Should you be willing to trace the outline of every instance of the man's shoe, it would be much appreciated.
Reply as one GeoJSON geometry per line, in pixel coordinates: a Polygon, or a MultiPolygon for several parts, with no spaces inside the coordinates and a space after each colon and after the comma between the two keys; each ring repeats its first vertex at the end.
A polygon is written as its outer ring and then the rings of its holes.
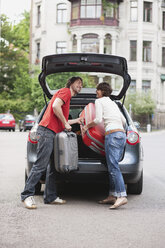
{"type": "Polygon", "coordinates": [[[116,197],[112,196],[108,196],[107,198],[98,202],[100,204],[114,204],[116,201],[116,197]]]}
{"type": "Polygon", "coordinates": [[[36,209],[37,207],[33,196],[30,196],[28,197],[23,201],[26,208],[31,209],[36,209]]]}
{"type": "Polygon", "coordinates": [[[49,203],[52,204],[60,204],[61,205],[66,203],[66,200],[63,200],[58,197],[52,202],[49,203]]]}
{"type": "Polygon", "coordinates": [[[114,205],[113,205],[108,209],[115,209],[123,205],[127,204],[128,201],[126,197],[120,197],[119,199],[118,197],[114,205]]]}

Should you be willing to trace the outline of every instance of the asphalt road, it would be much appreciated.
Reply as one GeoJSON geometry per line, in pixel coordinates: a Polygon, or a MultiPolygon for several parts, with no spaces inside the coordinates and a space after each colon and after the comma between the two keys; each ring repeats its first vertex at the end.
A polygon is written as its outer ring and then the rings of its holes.
{"type": "Polygon", "coordinates": [[[140,196],[128,195],[128,204],[117,210],[109,210],[108,206],[99,205],[97,202],[105,193],[97,188],[80,190],[77,186],[66,192],[63,196],[67,201],[67,204],[62,206],[44,205],[42,199],[42,195],[35,197],[38,208],[35,210],[26,210],[20,200],[20,193],[24,186],[24,169],[26,161],[26,141],[28,133],[10,132],[0,132],[0,248],[37,248],[41,247],[54,248],[107,248],[111,247],[116,248],[165,248],[165,143],[165,131],[161,131],[148,134],[142,134],[142,139],[144,147],[144,188],[143,192],[140,196]]]}

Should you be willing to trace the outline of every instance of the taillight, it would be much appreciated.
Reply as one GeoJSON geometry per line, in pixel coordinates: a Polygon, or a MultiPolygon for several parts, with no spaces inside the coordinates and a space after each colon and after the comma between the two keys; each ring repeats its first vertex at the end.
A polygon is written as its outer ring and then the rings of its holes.
{"type": "Polygon", "coordinates": [[[134,145],[140,142],[139,136],[138,133],[137,133],[134,131],[128,131],[127,134],[127,143],[131,145],[134,145]]]}
{"type": "Polygon", "coordinates": [[[28,140],[30,142],[33,144],[37,144],[38,142],[36,134],[34,136],[34,133],[29,131],[28,140]]]}
{"type": "Polygon", "coordinates": [[[29,131],[28,140],[30,142],[33,144],[37,144],[38,142],[38,137],[37,132],[38,124],[34,125],[36,126],[32,126],[34,127],[30,130],[32,131],[29,131]]]}

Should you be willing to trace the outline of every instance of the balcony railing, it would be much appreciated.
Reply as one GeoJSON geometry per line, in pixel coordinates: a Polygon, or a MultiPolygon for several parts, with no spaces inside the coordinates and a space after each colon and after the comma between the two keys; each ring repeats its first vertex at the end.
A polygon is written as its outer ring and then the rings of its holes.
{"type": "Polygon", "coordinates": [[[98,26],[100,25],[113,26],[117,26],[119,25],[119,21],[117,19],[113,18],[102,18],[104,19],[100,18],[101,19],[95,18],[97,19],[89,18],[85,18],[83,19],[77,19],[71,20],[70,24],[71,28],[73,26],[79,26],[94,25],[98,26]]]}

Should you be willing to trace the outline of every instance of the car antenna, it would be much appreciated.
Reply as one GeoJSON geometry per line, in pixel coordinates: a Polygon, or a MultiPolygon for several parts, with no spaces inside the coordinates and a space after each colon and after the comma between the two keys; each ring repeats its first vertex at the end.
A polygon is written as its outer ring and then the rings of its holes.
{"type": "Polygon", "coordinates": [[[48,106],[45,93],[43,94],[44,96],[44,101],[45,99],[46,108],[48,106]]]}

